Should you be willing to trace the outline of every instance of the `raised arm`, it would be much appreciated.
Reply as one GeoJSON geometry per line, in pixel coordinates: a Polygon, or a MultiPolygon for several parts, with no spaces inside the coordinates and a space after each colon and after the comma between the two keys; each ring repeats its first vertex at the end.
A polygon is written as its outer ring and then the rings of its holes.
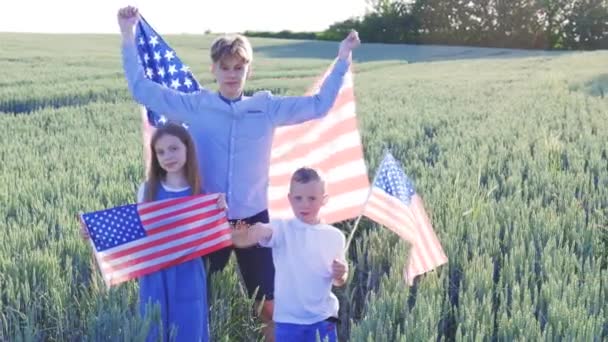
{"type": "Polygon", "coordinates": [[[333,105],[338,95],[344,81],[344,77],[349,67],[352,60],[352,50],[361,44],[356,31],[351,31],[349,35],[341,42],[336,62],[316,94],[309,96],[270,96],[268,111],[276,126],[295,124],[322,117],[326,115],[333,105]]]}
{"type": "Polygon", "coordinates": [[[246,224],[241,225],[237,224],[234,228],[232,232],[232,241],[234,245],[241,248],[253,246],[261,242],[268,242],[272,237],[273,232],[271,227],[267,224],[258,223],[247,228],[246,224]]]}
{"type": "Polygon", "coordinates": [[[119,10],[117,16],[122,38],[122,59],[125,75],[129,89],[134,99],[139,103],[147,107],[156,112],[163,114],[170,120],[188,121],[189,116],[195,114],[203,98],[200,93],[182,93],[163,86],[145,77],[143,68],[139,61],[135,41],[134,29],[140,18],[138,11],[135,7],[128,6],[119,10]]]}

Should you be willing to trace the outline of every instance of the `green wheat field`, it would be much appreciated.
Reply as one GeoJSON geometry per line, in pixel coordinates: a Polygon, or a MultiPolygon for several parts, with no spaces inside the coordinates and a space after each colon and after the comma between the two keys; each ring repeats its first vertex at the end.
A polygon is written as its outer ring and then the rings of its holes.
{"type": "MultiPolygon", "coordinates": [[[[386,147],[390,147],[418,188],[450,262],[419,278],[411,288],[402,280],[409,246],[385,228],[363,219],[350,252],[351,275],[347,287],[335,290],[341,301],[341,341],[441,341],[538,340],[599,341],[608,339],[608,79],[608,52],[543,52],[457,47],[366,44],[355,51],[354,69],[358,119],[371,178],[386,147]]],[[[0,33],[0,334],[1,341],[139,341],[151,320],[158,319],[158,309],[141,318],[137,309],[137,283],[132,281],[108,290],[102,282],[89,245],[80,239],[75,214],[133,202],[144,173],[139,109],[128,93],[121,66],[118,35],[45,35],[0,33]]],[[[270,89],[275,93],[300,96],[328,66],[337,51],[337,43],[254,38],[254,70],[246,90],[270,89]]],[[[260,322],[255,319],[251,300],[245,297],[233,262],[227,270],[212,278],[211,330],[214,341],[261,341],[260,322]]],[[[209,46],[214,36],[181,35],[164,37],[203,85],[215,89],[209,69],[209,46]]],[[[352,221],[338,225],[348,235],[352,221]]]]}

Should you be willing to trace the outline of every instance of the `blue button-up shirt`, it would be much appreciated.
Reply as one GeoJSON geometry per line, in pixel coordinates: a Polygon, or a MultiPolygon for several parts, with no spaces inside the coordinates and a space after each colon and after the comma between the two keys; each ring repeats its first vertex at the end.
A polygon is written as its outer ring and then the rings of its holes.
{"type": "Polygon", "coordinates": [[[269,168],[273,136],[275,127],[295,124],[325,116],[335,102],[349,65],[347,61],[338,59],[329,75],[325,80],[317,94],[310,96],[275,96],[266,91],[257,93],[250,97],[243,97],[241,101],[229,103],[223,101],[218,93],[204,89],[195,93],[182,93],[162,86],[146,78],[138,59],[135,44],[123,42],[122,49],[123,65],[129,89],[136,101],[154,111],[163,114],[170,120],[186,122],[195,141],[204,191],[211,193],[225,193],[229,209],[228,216],[231,220],[249,217],[267,208],[267,193],[269,182],[269,168]]]}

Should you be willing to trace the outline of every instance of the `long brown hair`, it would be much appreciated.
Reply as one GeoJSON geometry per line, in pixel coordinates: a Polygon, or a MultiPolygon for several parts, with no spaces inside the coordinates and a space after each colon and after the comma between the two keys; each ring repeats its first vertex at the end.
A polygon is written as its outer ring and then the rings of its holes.
{"type": "Polygon", "coordinates": [[[185,127],[176,123],[167,123],[157,128],[151,138],[149,147],[150,151],[150,164],[147,177],[144,195],[144,202],[153,201],[157,194],[160,183],[166,176],[166,171],[161,167],[155,151],[156,142],[162,137],[166,135],[170,135],[179,138],[186,148],[186,162],[184,166],[186,172],[186,178],[191,190],[192,195],[196,195],[201,193],[201,182],[196,154],[196,149],[192,138],[185,127]]]}

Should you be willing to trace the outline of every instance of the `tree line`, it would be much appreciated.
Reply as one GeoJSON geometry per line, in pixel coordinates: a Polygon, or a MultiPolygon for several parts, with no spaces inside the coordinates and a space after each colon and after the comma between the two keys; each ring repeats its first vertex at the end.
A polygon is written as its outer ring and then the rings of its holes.
{"type": "Polygon", "coordinates": [[[510,48],[539,49],[608,49],[608,0],[367,0],[369,9],[367,14],[333,24],[323,32],[262,32],[246,31],[246,35],[269,37],[297,39],[340,40],[353,28],[357,30],[361,39],[366,42],[391,43],[458,45],[510,48]]]}

